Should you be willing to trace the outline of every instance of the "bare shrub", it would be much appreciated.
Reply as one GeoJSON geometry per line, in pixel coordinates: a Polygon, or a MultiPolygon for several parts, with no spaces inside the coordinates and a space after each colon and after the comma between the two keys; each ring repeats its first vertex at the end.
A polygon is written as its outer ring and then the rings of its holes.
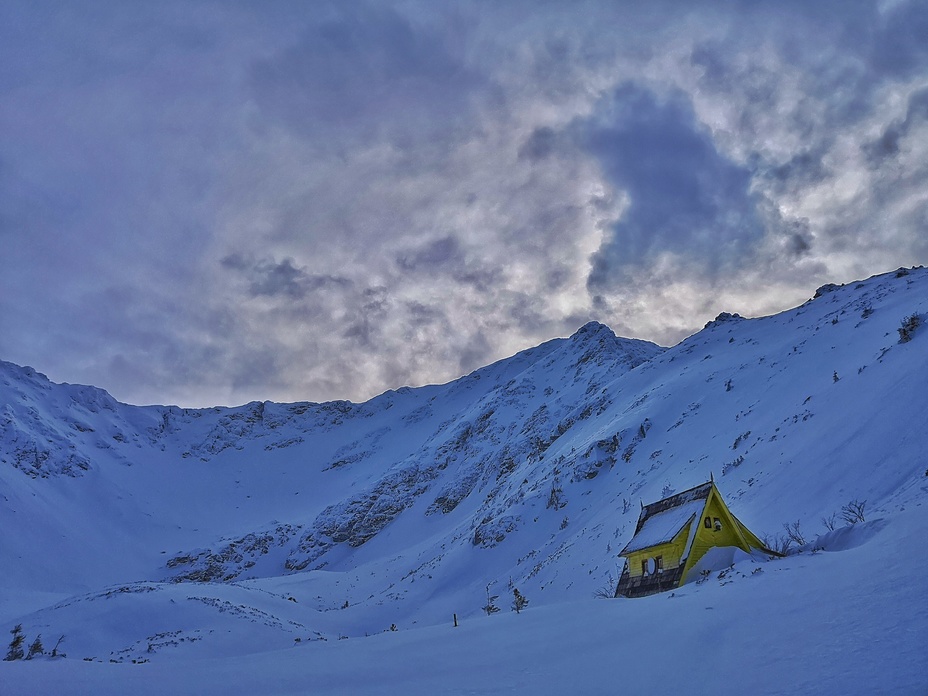
{"type": "Polygon", "coordinates": [[[604,599],[612,599],[616,597],[617,582],[612,573],[609,573],[605,582],[593,592],[595,598],[604,599]]]}
{"type": "Polygon", "coordinates": [[[789,551],[792,547],[793,541],[787,534],[778,534],[776,535],[764,535],[762,541],[765,547],[782,555],[788,555],[789,551]]]}
{"type": "Polygon", "coordinates": [[[783,525],[788,538],[794,543],[799,546],[802,546],[806,544],[806,540],[803,533],[800,528],[800,521],[797,521],[793,523],[786,523],[783,525]]]}
{"type": "Polygon", "coordinates": [[[866,500],[862,501],[856,499],[841,507],[840,516],[847,524],[851,525],[865,521],[865,512],[866,500]]]}

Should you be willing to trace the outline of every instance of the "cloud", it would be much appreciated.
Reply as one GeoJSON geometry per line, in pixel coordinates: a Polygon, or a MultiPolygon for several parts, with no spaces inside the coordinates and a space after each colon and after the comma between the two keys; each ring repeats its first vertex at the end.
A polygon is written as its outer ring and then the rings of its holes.
{"type": "Polygon", "coordinates": [[[368,141],[384,136],[399,142],[423,136],[423,130],[436,137],[438,132],[447,133],[466,118],[470,92],[477,84],[477,79],[453,51],[456,42],[416,23],[409,17],[382,3],[330,3],[317,8],[298,41],[276,55],[255,62],[251,70],[250,85],[258,104],[268,117],[318,140],[322,133],[342,139],[368,141]]]}
{"type": "Polygon", "coordinates": [[[4,4],[0,15],[0,356],[39,367],[55,379],[99,383],[124,400],[204,405],[262,399],[364,399],[386,388],[442,381],[599,318],[623,334],[672,344],[722,311],[766,314],[807,298],[816,286],[928,260],[928,126],[924,96],[928,78],[924,4],[916,2],[654,3],[423,3],[176,3],[69,6],[41,2],[4,4]]]}
{"type": "Polygon", "coordinates": [[[541,160],[551,155],[557,145],[558,139],[558,135],[555,130],[547,126],[542,126],[534,130],[529,137],[519,149],[519,159],[541,160]]]}
{"type": "Polygon", "coordinates": [[[903,79],[922,74],[928,59],[928,46],[925,41],[925,37],[928,33],[928,16],[923,5],[916,1],[898,3],[881,14],[871,26],[874,33],[868,57],[876,72],[899,79],[903,79]]]}
{"type": "Polygon", "coordinates": [[[710,127],[719,150],[752,171],[751,190],[760,202],[758,210],[766,231],[752,264],[782,274],[792,266],[810,285],[825,272],[845,280],[922,259],[925,247],[914,232],[926,206],[916,181],[925,179],[925,168],[919,163],[917,138],[903,133],[909,100],[923,88],[928,65],[923,47],[912,42],[909,27],[920,27],[927,13],[915,3],[858,3],[841,6],[841,21],[835,21],[837,7],[828,3],[780,8],[757,4],[746,12],[729,13],[727,28],[715,35],[696,36],[690,54],[689,71],[682,65],[674,84],[692,97],[697,118],[710,127]]]}
{"type": "Polygon", "coordinates": [[[407,271],[423,270],[427,272],[441,269],[441,268],[461,259],[461,253],[460,244],[454,236],[446,236],[428,243],[423,246],[397,256],[396,262],[400,269],[407,271]]]}
{"type": "Polygon", "coordinates": [[[592,116],[572,123],[573,136],[598,159],[608,180],[628,196],[628,205],[611,236],[595,256],[590,282],[592,288],[606,288],[629,279],[624,270],[653,262],[656,256],[668,249],[713,272],[741,261],[764,231],[755,211],[756,202],[750,190],[751,172],[720,154],[708,130],[696,122],[686,96],[675,92],[663,98],[636,84],[623,84],[604,99],[592,116]]]}
{"type": "Polygon", "coordinates": [[[867,159],[867,164],[870,169],[876,170],[900,154],[900,141],[904,140],[911,132],[928,123],[928,87],[911,93],[908,98],[908,104],[905,116],[895,120],[887,126],[880,137],[875,140],[863,143],[861,148],[867,159]]]}
{"type": "Polygon", "coordinates": [[[279,262],[268,259],[248,259],[234,252],[221,260],[221,267],[241,273],[248,281],[248,293],[254,297],[261,296],[275,297],[281,295],[291,299],[300,299],[305,297],[307,293],[329,286],[351,286],[351,281],[345,278],[332,275],[319,275],[307,273],[305,269],[296,267],[294,259],[286,258],[279,262]]]}

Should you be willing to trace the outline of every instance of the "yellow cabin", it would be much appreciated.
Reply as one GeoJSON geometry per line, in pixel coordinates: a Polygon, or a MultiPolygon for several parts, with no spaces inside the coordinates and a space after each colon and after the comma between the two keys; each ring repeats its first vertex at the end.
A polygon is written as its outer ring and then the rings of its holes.
{"type": "Polygon", "coordinates": [[[619,554],[627,559],[615,596],[638,597],[677,588],[685,582],[689,571],[713,547],[736,547],[749,553],[753,550],[779,556],[779,554],[766,548],[761,541],[730,512],[713,480],[643,507],[633,537],[619,554]]]}

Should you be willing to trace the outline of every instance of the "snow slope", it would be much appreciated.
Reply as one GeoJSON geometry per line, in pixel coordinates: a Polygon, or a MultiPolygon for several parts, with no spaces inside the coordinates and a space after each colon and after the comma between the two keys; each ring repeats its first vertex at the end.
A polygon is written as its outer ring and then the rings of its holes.
{"type": "Polygon", "coordinates": [[[794,310],[755,320],[725,314],[672,349],[620,338],[596,323],[447,384],[388,392],[366,403],[252,403],[232,410],[122,405],[97,388],[53,384],[31,369],[0,362],[0,568],[0,620],[52,643],[63,633],[66,659],[0,664],[0,693],[167,691],[188,692],[489,693],[505,691],[608,693],[652,684],[660,655],[671,650],[679,677],[724,693],[928,693],[925,559],[917,550],[928,531],[928,464],[925,429],[928,328],[918,327],[904,343],[898,330],[907,316],[928,317],[928,271],[918,268],[819,289],[815,298],[794,310]],[[783,523],[798,523],[808,542],[799,555],[767,563],[745,558],[705,583],[641,600],[598,600],[622,571],[617,553],[632,535],[640,505],[707,480],[711,472],[734,513],[757,534],[783,537],[783,523]],[[867,522],[826,534],[824,521],[852,500],[865,501],[867,522]],[[513,586],[531,601],[520,616],[508,611],[513,586]],[[504,612],[486,617],[487,585],[504,612]]]}

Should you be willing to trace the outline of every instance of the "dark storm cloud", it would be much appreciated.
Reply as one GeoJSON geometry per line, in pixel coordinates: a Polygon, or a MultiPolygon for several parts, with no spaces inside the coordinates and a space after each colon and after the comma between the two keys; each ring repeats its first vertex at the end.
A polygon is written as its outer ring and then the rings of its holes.
{"type": "Polygon", "coordinates": [[[410,249],[404,249],[397,254],[395,260],[397,268],[404,274],[415,276],[428,276],[447,279],[461,285],[469,286],[483,292],[491,292],[502,281],[500,268],[488,266],[469,256],[467,251],[456,236],[450,235],[420,245],[410,249]]]}
{"type": "Polygon", "coordinates": [[[826,153],[821,150],[817,152],[807,151],[799,152],[782,164],[771,166],[760,174],[770,180],[781,183],[790,182],[802,185],[810,185],[821,181],[833,174],[823,162],[823,158],[826,153]]]}
{"type": "Polygon", "coordinates": [[[346,278],[332,275],[310,274],[305,269],[295,266],[294,258],[286,258],[279,262],[269,259],[249,259],[237,253],[224,257],[220,263],[223,268],[238,272],[248,279],[248,291],[253,296],[286,296],[293,299],[303,299],[308,293],[327,287],[346,287],[351,285],[351,281],[346,278]]]}
{"type": "Polygon", "coordinates": [[[546,126],[535,129],[530,136],[519,149],[519,159],[540,160],[552,154],[559,140],[558,135],[552,128],[546,126]]]}
{"type": "Polygon", "coordinates": [[[777,231],[777,238],[780,243],[785,260],[790,261],[805,257],[812,251],[814,242],[808,219],[802,218],[786,221],[778,217],[775,221],[771,221],[770,226],[777,231]]]}
{"type": "Polygon", "coordinates": [[[355,303],[356,307],[347,321],[347,325],[342,334],[344,338],[349,339],[355,347],[360,347],[366,350],[377,347],[381,341],[383,320],[390,309],[392,302],[387,288],[381,286],[365,289],[355,303]]]}
{"type": "Polygon", "coordinates": [[[900,153],[900,140],[904,139],[916,128],[928,122],[928,88],[914,92],[909,98],[906,114],[903,118],[892,122],[878,139],[863,144],[861,148],[868,160],[868,166],[872,169],[878,169],[885,164],[886,160],[894,157],[900,153]]]}
{"type": "MultiPolygon", "coordinates": [[[[770,137],[769,118],[775,113],[779,128],[804,141],[803,152],[793,153],[793,165],[810,164],[833,146],[842,129],[866,121],[885,97],[880,90],[925,71],[928,64],[926,13],[923,2],[878,3],[865,0],[846,2],[739,3],[736,11],[726,15],[727,29],[720,36],[694,41],[689,63],[699,71],[699,90],[718,99],[737,101],[743,105],[738,121],[729,125],[738,133],[761,143],[770,137]],[[787,71],[794,71],[792,86],[786,78],[787,71]],[[799,90],[799,94],[789,95],[789,90],[799,90]],[[791,96],[790,101],[784,104],[784,96],[791,96]]],[[[797,187],[807,183],[811,170],[800,165],[797,187]]],[[[762,166],[783,167],[783,161],[761,162],[762,166]]],[[[764,175],[777,176],[785,173],[781,171],[764,175]]]]}
{"type": "Polygon", "coordinates": [[[739,260],[763,232],[755,211],[756,203],[750,192],[751,172],[720,155],[709,133],[697,123],[687,97],[676,92],[662,99],[641,86],[625,83],[602,103],[593,117],[572,124],[575,136],[599,161],[607,178],[628,195],[628,208],[614,228],[613,234],[596,254],[589,285],[598,289],[624,281],[623,270],[651,261],[663,250],[685,255],[692,262],[714,270],[739,260]]]}
{"type": "Polygon", "coordinates": [[[463,259],[459,241],[454,236],[446,236],[409,252],[398,255],[396,260],[398,267],[405,271],[413,271],[421,268],[426,271],[439,271],[445,266],[454,262],[459,262],[463,259]]]}

